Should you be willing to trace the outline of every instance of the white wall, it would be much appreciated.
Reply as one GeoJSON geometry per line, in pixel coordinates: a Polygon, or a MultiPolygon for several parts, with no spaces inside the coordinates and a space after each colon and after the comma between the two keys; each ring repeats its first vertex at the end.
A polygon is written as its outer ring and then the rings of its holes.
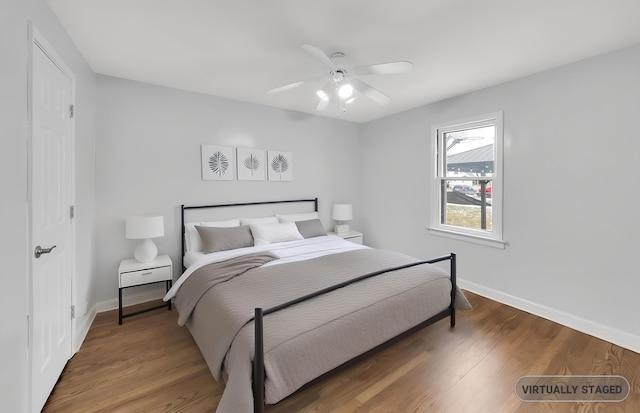
{"type": "Polygon", "coordinates": [[[366,124],[361,131],[364,180],[362,204],[367,205],[366,221],[362,228],[369,243],[376,246],[404,251],[422,257],[433,256],[452,251],[459,253],[460,275],[468,288],[521,307],[640,351],[640,272],[635,259],[640,251],[640,228],[638,222],[637,168],[640,163],[640,140],[638,122],[640,111],[640,45],[444,101],[366,124]],[[504,110],[504,236],[509,245],[503,250],[440,237],[427,232],[431,196],[428,190],[430,125],[500,110],[504,110]],[[379,169],[379,159],[390,159],[389,168],[379,169]]]}
{"type": "MultiPolygon", "coordinates": [[[[0,237],[0,258],[2,262],[2,285],[5,292],[0,302],[0,311],[3,315],[0,331],[0,349],[4,355],[0,372],[0,410],[8,412],[27,412],[28,372],[28,334],[27,317],[29,305],[28,278],[29,264],[32,248],[28,241],[27,198],[27,73],[29,44],[27,34],[28,21],[32,22],[75,73],[77,82],[76,153],[76,191],[78,218],[76,223],[77,255],[75,300],[83,303],[95,301],[91,279],[95,268],[93,257],[94,194],[93,183],[95,87],[94,75],[62,28],[45,2],[40,0],[3,0],[0,4],[0,185],[2,192],[0,207],[1,226],[0,237]]],[[[79,334],[90,321],[89,315],[78,314],[75,331],[79,334]]]]}
{"type": "MultiPolygon", "coordinates": [[[[162,214],[165,218],[165,236],[155,240],[160,253],[168,253],[174,261],[174,279],[181,269],[180,204],[187,205],[319,197],[320,214],[325,226],[331,227],[330,210],[334,202],[357,202],[359,195],[360,162],[358,124],[315,116],[104,76],[98,76],[96,187],[97,201],[98,265],[97,296],[102,309],[117,307],[117,270],[120,260],[131,257],[137,241],[124,239],[124,222],[128,215],[147,213],[162,214]],[[233,147],[252,147],[268,150],[293,152],[294,174],[293,182],[245,181],[202,181],[201,176],[200,144],[214,144],[233,147]]],[[[162,287],[149,286],[125,291],[125,302],[136,302],[136,295],[149,293],[161,297],[162,287]]]]}

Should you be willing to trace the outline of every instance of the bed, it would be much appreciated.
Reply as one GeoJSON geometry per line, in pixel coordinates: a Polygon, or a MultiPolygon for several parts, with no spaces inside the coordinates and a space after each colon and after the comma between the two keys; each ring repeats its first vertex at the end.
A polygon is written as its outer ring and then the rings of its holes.
{"type": "Polygon", "coordinates": [[[178,324],[188,327],[214,378],[226,383],[217,413],[263,412],[266,406],[277,403],[310,382],[398,337],[447,317],[454,327],[456,309],[470,309],[470,305],[455,283],[456,255],[452,254],[427,260],[421,260],[396,252],[369,248],[327,233],[319,219],[318,199],[311,199],[181,207],[184,272],[163,299],[173,299],[179,314],[178,324]],[[449,262],[449,271],[437,264],[449,262]]]}

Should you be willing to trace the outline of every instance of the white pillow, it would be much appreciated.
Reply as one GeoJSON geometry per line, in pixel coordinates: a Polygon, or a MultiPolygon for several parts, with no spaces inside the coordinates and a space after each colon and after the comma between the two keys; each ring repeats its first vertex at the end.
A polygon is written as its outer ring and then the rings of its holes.
{"type": "Polygon", "coordinates": [[[305,221],[319,219],[319,215],[317,211],[307,213],[287,214],[276,214],[276,216],[280,222],[286,222],[305,221]]]}
{"type": "Polygon", "coordinates": [[[254,245],[257,246],[281,242],[304,239],[294,222],[287,222],[285,223],[266,224],[258,225],[251,225],[251,230],[254,240],[254,245]]]}
{"type": "Polygon", "coordinates": [[[198,252],[202,251],[202,245],[200,236],[198,232],[195,227],[196,225],[214,227],[224,227],[222,228],[235,227],[240,226],[240,219],[230,219],[232,220],[218,221],[189,223],[185,224],[185,237],[186,251],[191,251],[198,252]]]}
{"type": "Polygon", "coordinates": [[[240,226],[240,220],[238,219],[231,219],[229,220],[220,221],[204,222],[200,222],[200,226],[216,227],[221,228],[226,228],[240,226]]]}
{"type": "Polygon", "coordinates": [[[271,216],[256,218],[240,218],[240,224],[243,225],[259,225],[268,224],[279,223],[278,218],[274,215],[275,216],[271,216]]]}

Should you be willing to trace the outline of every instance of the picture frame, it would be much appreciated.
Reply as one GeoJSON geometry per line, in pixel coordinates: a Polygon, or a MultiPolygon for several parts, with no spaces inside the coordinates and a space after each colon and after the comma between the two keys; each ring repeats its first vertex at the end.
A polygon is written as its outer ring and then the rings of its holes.
{"type": "Polygon", "coordinates": [[[265,181],[266,168],[265,155],[265,151],[261,149],[251,148],[236,148],[236,156],[237,174],[238,180],[261,181],[265,181]]]}
{"type": "Polygon", "coordinates": [[[201,148],[202,178],[204,180],[234,180],[235,159],[233,155],[233,148],[229,147],[203,144],[201,148]]]}
{"type": "Polygon", "coordinates": [[[268,170],[268,181],[293,181],[293,155],[291,152],[275,151],[268,150],[267,166],[268,170]]]}

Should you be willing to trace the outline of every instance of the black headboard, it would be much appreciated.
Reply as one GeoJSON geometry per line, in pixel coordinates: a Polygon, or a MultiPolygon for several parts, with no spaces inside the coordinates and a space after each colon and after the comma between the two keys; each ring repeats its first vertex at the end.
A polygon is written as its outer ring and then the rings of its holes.
{"type": "MultiPolygon", "coordinates": [[[[314,211],[318,211],[318,197],[310,199],[280,200],[282,201],[268,201],[244,203],[215,204],[211,205],[203,205],[189,206],[181,205],[181,227],[182,257],[185,256],[185,212],[189,210],[222,208],[245,207],[260,206],[280,204],[281,205],[297,203],[312,203],[313,205],[314,211]]],[[[238,216],[234,217],[238,219],[238,216]]]]}

